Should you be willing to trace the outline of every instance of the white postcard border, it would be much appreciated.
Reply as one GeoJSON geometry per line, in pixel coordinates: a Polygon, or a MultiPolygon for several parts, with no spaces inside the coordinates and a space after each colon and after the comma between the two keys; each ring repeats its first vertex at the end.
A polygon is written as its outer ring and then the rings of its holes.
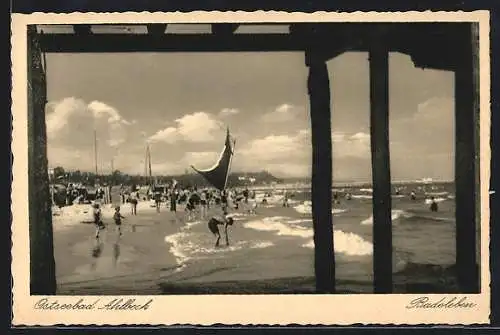
{"type": "Polygon", "coordinates": [[[307,13],[263,12],[206,12],[199,11],[187,13],[132,13],[82,13],[60,14],[43,13],[25,14],[12,14],[12,103],[13,125],[12,150],[13,154],[12,211],[13,222],[12,229],[13,325],[105,325],[148,324],[152,325],[191,324],[209,325],[217,323],[228,324],[321,324],[325,325],[376,324],[480,324],[489,322],[490,306],[489,235],[490,119],[489,11],[461,12],[369,12],[335,13],[323,12],[307,13]],[[28,186],[27,89],[27,42],[26,25],[33,24],[122,23],[212,23],[216,22],[260,23],[295,22],[480,22],[480,140],[481,256],[481,294],[432,294],[426,295],[432,301],[438,301],[442,298],[465,297],[467,301],[475,304],[474,308],[452,309],[415,309],[407,308],[410,301],[423,295],[409,294],[379,295],[368,294],[364,295],[204,295],[188,296],[184,295],[142,296],[50,296],[46,298],[61,303],[75,303],[81,298],[89,304],[99,300],[98,305],[117,299],[135,298],[137,303],[145,304],[150,300],[145,309],[138,311],[123,311],[94,309],[86,310],[51,310],[35,309],[35,304],[44,296],[29,296],[29,275],[28,186]]]}

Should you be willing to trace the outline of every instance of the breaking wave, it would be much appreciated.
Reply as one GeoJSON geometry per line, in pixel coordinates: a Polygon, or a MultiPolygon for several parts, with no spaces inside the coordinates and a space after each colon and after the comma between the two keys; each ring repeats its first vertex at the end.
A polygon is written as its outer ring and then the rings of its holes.
{"type": "MultiPolygon", "coordinates": [[[[365,256],[373,254],[373,244],[370,242],[365,240],[360,236],[356,234],[339,230],[335,230],[333,236],[334,234],[334,244],[335,252],[345,254],[351,256],[365,256]]],[[[314,248],[314,241],[311,240],[301,246],[309,248],[314,248]]]]}
{"type": "MultiPolygon", "coordinates": [[[[391,211],[391,220],[394,221],[402,217],[404,218],[408,218],[413,216],[414,215],[403,210],[397,210],[397,209],[391,211]]],[[[362,221],[361,222],[362,225],[372,225],[373,223],[373,216],[370,216],[370,217],[362,221]]]]}
{"type": "MultiPolygon", "coordinates": [[[[312,214],[312,202],[310,201],[304,201],[303,203],[296,206],[294,208],[298,213],[305,214],[312,214]]],[[[333,214],[339,214],[343,213],[347,211],[346,209],[333,208],[332,211],[333,214]]]]}
{"type": "MultiPolygon", "coordinates": [[[[438,202],[442,202],[446,200],[445,198],[435,198],[435,200],[434,198],[435,202],[440,203],[438,202]]],[[[431,199],[425,199],[425,204],[429,205],[433,202],[432,201],[431,199]]]]}
{"type": "MultiPolygon", "coordinates": [[[[269,217],[259,220],[251,221],[243,224],[244,227],[256,230],[273,232],[279,236],[288,236],[308,239],[300,246],[308,248],[314,248],[314,244],[313,239],[314,233],[312,228],[299,226],[292,224],[293,220],[286,220],[286,218],[280,217],[269,217]]],[[[334,236],[335,252],[353,256],[361,256],[370,255],[373,250],[373,245],[357,234],[345,232],[341,230],[334,230],[334,236]]]]}

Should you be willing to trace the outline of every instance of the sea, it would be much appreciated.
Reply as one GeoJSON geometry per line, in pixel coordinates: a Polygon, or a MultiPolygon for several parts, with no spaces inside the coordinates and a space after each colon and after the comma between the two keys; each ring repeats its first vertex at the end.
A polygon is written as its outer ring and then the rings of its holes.
{"type": "MultiPolygon", "coordinates": [[[[229,228],[229,246],[225,246],[224,234],[221,239],[221,247],[214,247],[215,238],[208,229],[206,218],[189,220],[179,231],[165,237],[165,248],[175,256],[178,266],[169,280],[178,283],[202,283],[228,281],[261,280],[284,278],[314,278],[314,248],[310,189],[304,188],[288,189],[290,196],[289,207],[283,207],[283,189],[275,188],[257,190],[255,214],[247,212],[251,205],[241,205],[239,209],[231,209],[230,214],[234,220],[234,225],[229,228]],[[261,202],[265,198],[267,203],[261,202]]],[[[453,281],[446,272],[455,262],[455,188],[453,183],[409,184],[398,186],[398,191],[392,195],[393,271],[395,280],[404,283],[439,283],[450,286],[453,281]],[[438,212],[431,212],[429,208],[432,196],[439,205],[438,212]],[[416,191],[416,200],[410,198],[410,191],[416,191]]],[[[336,278],[338,286],[350,292],[369,293],[373,291],[372,190],[368,187],[336,187],[333,192],[353,194],[350,200],[340,196],[340,203],[333,205],[333,235],[336,278]]]]}

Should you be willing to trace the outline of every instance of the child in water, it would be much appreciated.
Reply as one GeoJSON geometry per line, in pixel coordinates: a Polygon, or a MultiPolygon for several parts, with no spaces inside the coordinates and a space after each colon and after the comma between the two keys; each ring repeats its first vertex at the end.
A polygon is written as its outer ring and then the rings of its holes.
{"type": "Polygon", "coordinates": [[[121,228],[121,219],[126,217],[121,215],[120,210],[120,206],[116,206],[115,208],[115,212],[113,218],[118,231],[120,236],[122,235],[121,228]]]}
{"type": "Polygon", "coordinates": [[[101,211],[100,206],[98,203],[95,203],[93,207],[94,207],[93,213],[95,228],[96,226],[96,234],[95,236],[97,240],[99,238],[100,230],[105,229],[105,227],[102,221],[101,215],[101,211]]]}

